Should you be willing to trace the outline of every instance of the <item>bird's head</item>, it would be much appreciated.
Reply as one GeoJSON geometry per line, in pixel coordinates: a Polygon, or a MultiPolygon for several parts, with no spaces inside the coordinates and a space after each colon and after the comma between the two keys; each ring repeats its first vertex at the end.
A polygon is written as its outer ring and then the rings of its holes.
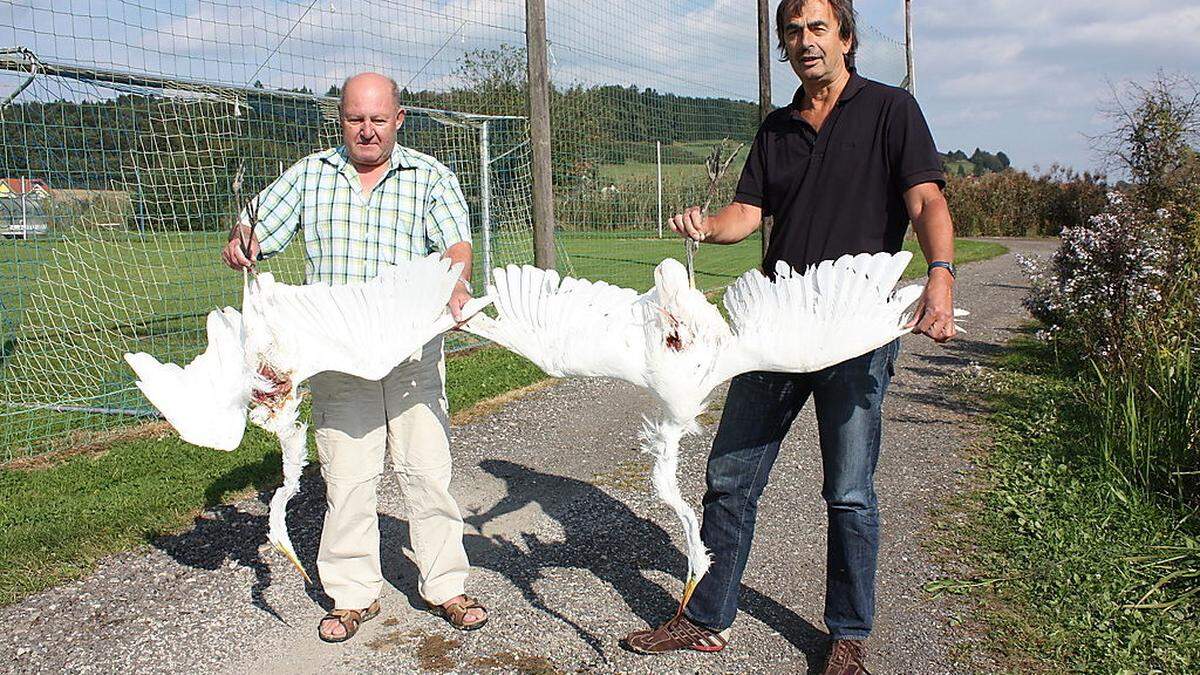
{"type": "Polygon", "coordinates": [[[697,340],[706,342],[722,340],[730,334],[728,326],[716,308],[710,303],[702,292],[692,287],[685,266],[674,258],[666,258],[655,269],[655,291],[657,295],[657,309],[661,316],[667,347],[674,351],[687,350],[697,340]]]}

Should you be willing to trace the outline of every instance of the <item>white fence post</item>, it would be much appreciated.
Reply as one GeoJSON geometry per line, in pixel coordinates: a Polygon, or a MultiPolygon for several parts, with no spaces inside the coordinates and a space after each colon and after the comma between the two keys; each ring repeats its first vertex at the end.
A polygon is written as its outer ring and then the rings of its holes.
{"type": "Polygon", "coordinates": [[[657,187],[657,207],[658,237],[663,238],[663,201],[662,166],[662,145],[661,141],[656,141],[657,187]]]}
{"type": "Polygon", "coordinates": [[[483,241],[483,283],[485,287],[491,273],[492,265],[491,220],[490,148],[489,121],[484,120],[480,128],[480,179],[481,201],[481,226],[483,241]]]}

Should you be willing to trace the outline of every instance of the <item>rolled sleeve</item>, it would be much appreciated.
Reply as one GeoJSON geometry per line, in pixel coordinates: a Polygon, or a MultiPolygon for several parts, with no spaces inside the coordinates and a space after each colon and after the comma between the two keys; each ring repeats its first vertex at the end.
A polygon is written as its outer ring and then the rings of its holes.
{"type": "Polygon", "coordinates": [[[425,221],[426,243],[431,251],[444,252],[454,245],[463,242],[471,243],[471,236],[468,209],[457,177],[451,173],[443,174],[430,190],[426,205],[426,216],[425,221]]]}
{"type": "MultiPolygon", "coordinates": [[[[282,251],[300,228],[303,199],[303,191],[304,161],[290,168],[263,190],[256,198],[256,209],[257,221],[253,230],[260,246],[260,257],[266,259],[282,251]]],[[[241,223],[246,224],[251,222],[251,205],[247,205],[241,215],[241,223]]]]}
{"type": "Polygon", "coordinates": [[[941,160],[928,125],[915,99],[910,95],[906,95],[893,107],[888,132],[888,150],[897,186],[902,192],[922,183],[933,182],[944,188],[945,178],[941,160]]]}

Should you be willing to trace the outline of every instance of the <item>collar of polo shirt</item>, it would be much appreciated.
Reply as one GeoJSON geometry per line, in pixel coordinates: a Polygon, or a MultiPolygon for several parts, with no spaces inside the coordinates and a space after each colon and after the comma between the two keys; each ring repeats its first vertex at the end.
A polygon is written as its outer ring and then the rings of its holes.
{"type": "MultiPolygon", "coordinates": [[[[837,104],[841,105],[853,98],[856,95],[866,86],[866,80],[858,74],[856,69],[850,69],[850,77],[839,97],[837,104]]],[[[802,84],[795,92],[791,105],[794,114],[801,110],[804,94],[804,88],[802,84]]]]}

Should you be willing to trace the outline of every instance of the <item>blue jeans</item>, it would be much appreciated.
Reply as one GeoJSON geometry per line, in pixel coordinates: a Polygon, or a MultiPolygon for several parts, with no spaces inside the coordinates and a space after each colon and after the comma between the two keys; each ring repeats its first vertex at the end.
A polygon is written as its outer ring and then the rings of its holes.
{"type": "Polygon", "coordinates": [[[881,407],[899,349],[898,340],[870,353],[817,372],[798,375],[763,372],[746,373],[733,379],[707,466],[707,480],[701,537],[713,556],[713,564],[695,592],[685,613],[695,622],[719,631],[730,626],[736,616],[740,583],[753,539],[757,506],[782,441],[810,393],[815,401],[824,476],[822,494],[827,506],[828,523],[826,589],[824,621],[833,639],[863,639],[871,632],[874,610],[874,587],[878,547],[878,511],[873,479],[880,447],[881,407]]]}

